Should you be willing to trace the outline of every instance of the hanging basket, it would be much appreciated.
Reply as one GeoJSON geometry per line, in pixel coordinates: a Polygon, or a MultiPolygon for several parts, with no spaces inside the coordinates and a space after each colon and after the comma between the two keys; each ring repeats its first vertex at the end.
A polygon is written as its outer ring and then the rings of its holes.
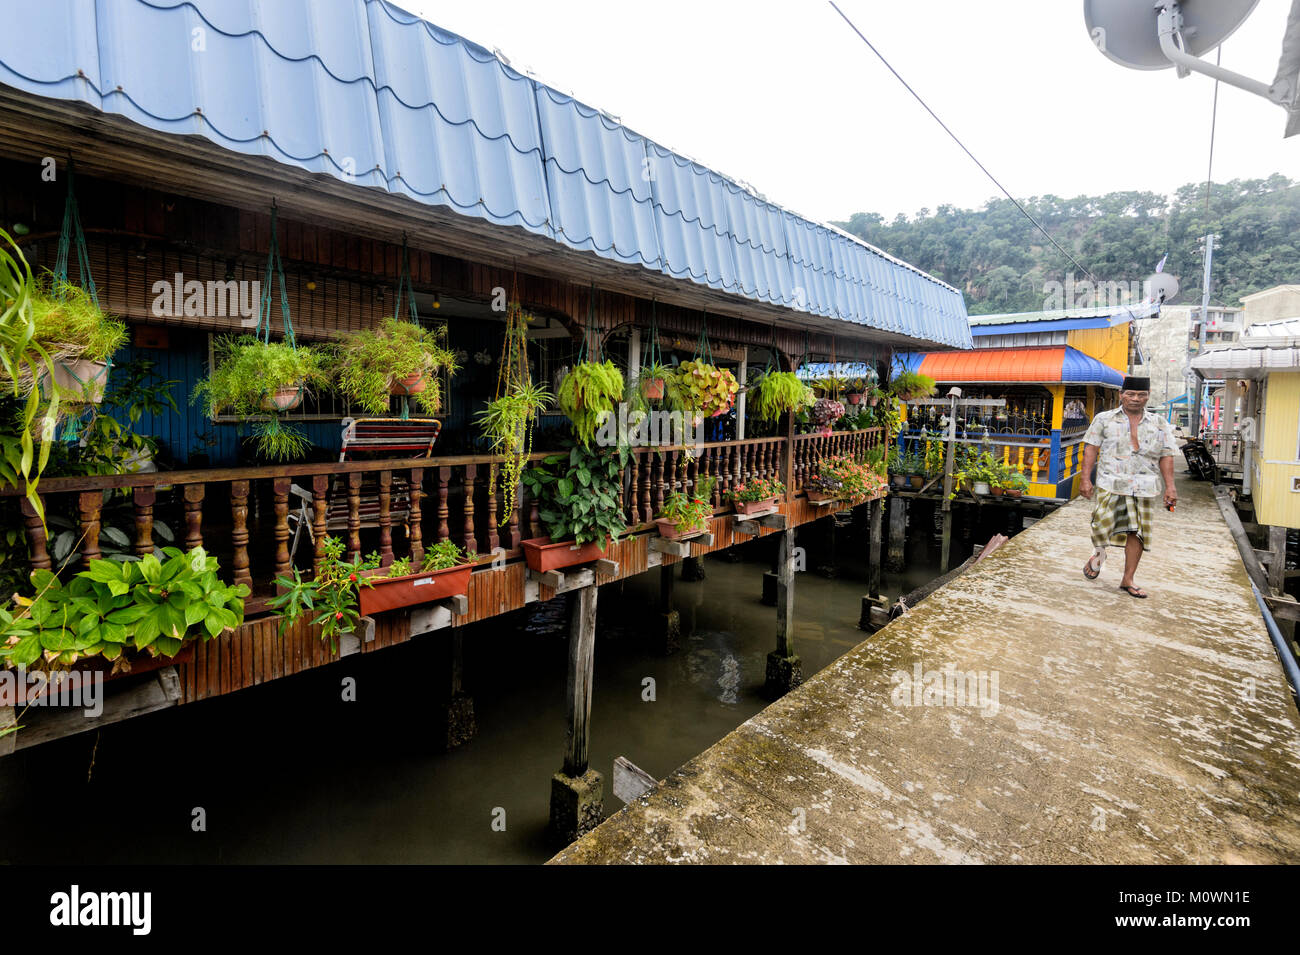
{"type": "MultiPolygon", "coordinates": [[[[102,402],[108,375],[109,363],[81,359],[73,361],[56,362],[53,368],[53,383],[60,390],[66,400],[98,405],[102,402]]],[[[50,375],[42,375],[41,384],[42,394],[48,396],[50,375]]]]}
{"type": "Polygon", "coordinates": [[[304,395],[303,381],[296,384],[286,386],[264,396],[261,402],[262,410],[281,413],[295,409],[301,405],[304,395]]]}
{"type": "Polygon", "coordinates": [[[422,393],[427,387],[428,383],[422,371],[404,378],[393,380],[390,385],[390,394],[402,396],[409,396],[422,393]]]}
{"type": "Polygon", "coordinates": [[[644,387],[644,394],[646,399],[653,400],[663,399],[665,387],[665,382],[663,378],[654,378],[646,381],[644,387]]]}

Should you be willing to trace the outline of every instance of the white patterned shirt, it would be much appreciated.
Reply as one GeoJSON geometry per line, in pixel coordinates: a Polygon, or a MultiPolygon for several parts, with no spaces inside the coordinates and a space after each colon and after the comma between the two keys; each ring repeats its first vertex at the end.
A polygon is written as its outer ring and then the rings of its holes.
{"type": "Polygon", "coordinates": [[[1149,411],[1144,413],[1137,429],[1138,451],[1132,449],[1130,422],[1122,407],[1096,414],[1082,441],[1100,448],[1097,469],[1096,485],[1112,493],[1140,497],[1159,497],[1164,489],[1158,465],[1161,458],[1174,455],[1177,450],[1170,427],[1164,419],[1149,411]]]}

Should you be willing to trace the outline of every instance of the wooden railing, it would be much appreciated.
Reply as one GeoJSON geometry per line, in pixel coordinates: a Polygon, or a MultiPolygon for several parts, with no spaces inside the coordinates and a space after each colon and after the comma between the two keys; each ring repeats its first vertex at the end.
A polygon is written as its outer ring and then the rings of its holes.
{"type": "MultiPolygon", "coordinates": [[[[56,563],[49,534],[60,532],[53,515],[71,516],[79,559],[69,565],[75,570],[104,555],[106,535],[137,557],[152,553],[155,546],[204,547],[221,561],[228,579],[249,585],[255,595],[247,610],[257,612],[274,590],[274,578],[320,568],[327,534],[343,539],[348,554],[378,552],[382,566],[407,555],[417,564],[432,543],[449,540],[487,560],[493,555],[517,558],[522,540],[546,534],[535,501],[520,492],[510,510],[499,490],[498,469],[504,458],[478,455],[357,462],[288,465],[43,479],[39,491],[51,521],[48,531],[25,498],[20,498],[33,568],[53,568],[56,563]],[[156,524],[164,521],[172,533],[169,541],[156,524]]],[[[634,530],[651,521],[673,489],[690,492],[702,477],[716,477],[712,503],[720,509],[725,492],[757,477],[783,479],[793,497],[822,457],[840,454],[862,455],[884,441],[880,429],[794,437],[792,446],[783,438],[763,438],[664,448],[637,448],[623,478],[624,516],[634,530]]],[[[13,487],[0,490],[4,496],[22,493],[13,487]]]]}

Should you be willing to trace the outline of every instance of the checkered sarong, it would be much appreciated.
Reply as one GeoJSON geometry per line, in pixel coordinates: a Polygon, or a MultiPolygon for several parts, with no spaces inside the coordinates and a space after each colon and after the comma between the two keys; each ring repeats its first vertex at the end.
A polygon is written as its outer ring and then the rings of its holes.
{"type": "Polygon", "coordinates": [[[1127,533],[1136,533],[1142,541],[1144,551],[1150,547],[1155,498],[1117,494],[1096,486],[1091,526],[1091,540],[1098,552],[1102,552],[1107,544],[1124,547],[1127,533]]]}

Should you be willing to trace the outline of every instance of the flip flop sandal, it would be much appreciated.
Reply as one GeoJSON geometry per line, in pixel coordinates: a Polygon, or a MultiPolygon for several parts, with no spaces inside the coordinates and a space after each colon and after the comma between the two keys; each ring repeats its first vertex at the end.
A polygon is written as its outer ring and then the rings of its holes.
{"type": "Polygon", "coordinates": [[[1095,568],[1091,559],[1090,559],[1083,571],[1085,577],[1090,580],[1094,580],[1100,575],[1100,568],[1095,568]]]}
{"type": "Polygon", "coordinates": [[[1134,598],[1145,599],[1149,595],[1144,592],[1139,592],[1141,588],[1134,586],[1126,586],[1122,585],[1118,588],[1124,591],[1134,598]]]}

